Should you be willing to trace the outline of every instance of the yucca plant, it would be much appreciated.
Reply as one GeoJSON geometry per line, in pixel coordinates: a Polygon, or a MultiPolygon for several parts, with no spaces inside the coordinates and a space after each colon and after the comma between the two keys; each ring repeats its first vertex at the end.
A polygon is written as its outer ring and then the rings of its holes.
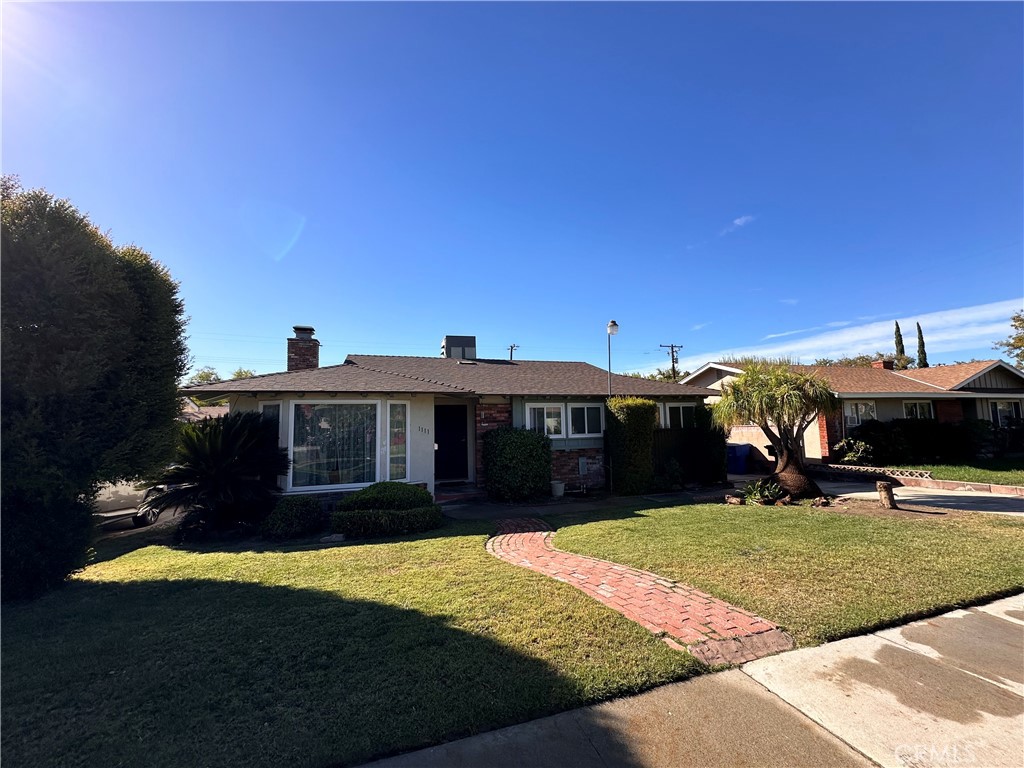
{"type": "Polygon", "coordinates": [[[256,412],[240,412],[184,425],[174,464],[150,482],[155,491],[140,509],[140,513],[181,508],[186,516],[180,529],[195,532],[229,529],[261,522],[271,508],[278,493],[277,477],[287,473],[290,464],[286,449],[278,447],[278,425],[256,412]]]}

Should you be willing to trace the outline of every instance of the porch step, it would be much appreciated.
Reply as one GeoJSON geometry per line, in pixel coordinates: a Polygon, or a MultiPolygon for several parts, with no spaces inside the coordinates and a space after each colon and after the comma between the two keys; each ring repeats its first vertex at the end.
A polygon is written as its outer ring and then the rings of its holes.
{"type": "Polygon", "coordinates": [[[458,504],[486,500],[487,496],[486,491],[475,486],[466,484],[457,486],[447,487],[435,487],[435,503],[442,505],[451,504],[458,504]]]}

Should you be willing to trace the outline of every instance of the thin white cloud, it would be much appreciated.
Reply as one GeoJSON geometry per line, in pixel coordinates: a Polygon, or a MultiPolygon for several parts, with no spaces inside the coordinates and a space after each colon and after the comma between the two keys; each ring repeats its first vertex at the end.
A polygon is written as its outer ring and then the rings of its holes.
{"type": "MultiPolygon", "coordinates": [[[[902,328],[913,329],[916,322],[921,323],[929,355],[990,349],[994,341],[1008,336],[1011,331],[1009,318],[1024,305],[1024,297],[1009,300],[939,311],[913,316],[889,316],[884,320],[830,330],[800,339],[694,352],[677,362],[682,370],[695,370],[706,362],[717,360],[726,355],[788,356],[807,363],[819,358],[835,358],[891,350],[893,342],[893,322],[898,321],[902,328]]],[[[992,351],[991,358],[998,358],[998,352],[992,351]]]]}
{"type": "Polygon", "coordinates": [[[690,330],[693,331],[698,331],[710,325],[712,322],[707,322],[703,323],[699,323],[692,326],[690,330]]]}
{"type": "Polygon", "coordinates": [[[793,298],[787,298],[785,299],[780,299],[779,302],[783,304],[790,305],[796,305],[800,300],[793,298]]]}
{"type": "Polygon", "coordinates": [[[719,234],[719,236],[723,236],[748,225],[754,221],[756,217],[752,215],[742,215],[742,216],[735,218],[728,227],[724,228],[719,234]]]}
{"type": "Polygon", "coordinates": [[[818,326],[807,328],[769,334],[763,336],[761,340],[767,340],[812,332],[828,328],[840,328],[850,325],[851,321],[835,321],[818,326]]]}
{"type": "Polygon", "coordinates": [[[819,330],[824,326],[819,326],[815,327],[788,331],[770,334],[763,336],[761,340],[767,340],[795,335],[819,330]]]}

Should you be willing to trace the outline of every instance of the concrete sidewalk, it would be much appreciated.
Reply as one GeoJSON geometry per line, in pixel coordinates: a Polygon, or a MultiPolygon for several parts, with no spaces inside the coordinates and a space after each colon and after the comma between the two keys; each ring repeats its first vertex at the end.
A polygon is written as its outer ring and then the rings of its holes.
{"type": "MultiPolygon", "coordinates": [[[[904,486],[893,487],[894,497],[898,503],[916,504],[941,509],[1004,514],[1017,514],[1024,515],[1024,497],[1006,495],[980,491],[967,491],[945,490],[904,486]]],[[[878,501],[878,492],[874,481],[856,481],[850,482],[815,479],[819,486],[827,494],[848,498],[878,501]]]]}
{"type": "Polygon", "coordinates": [[[737,669],[661,687],[647,693],[568,712],[373,763],[376,768],[574,767],[676,768],[680,766],[884,766],[921,768],[960,765],[1019,768],[1024,757],[1024,596],[1018,595],[979,608],[954,612],[898,628],[758,660],[737,669]]]}
{"type": "MultiPolygon", "coordinates": [[[[1024,515],[1024,497],[980,491],[964,491],[898,486],[893,487],[896,503],[917,504],[938,509],[1003,514],[1024,515]]],[[[878,502],[876,480],[855,479],[849,480],[829,480],[813,477],[821,489],[827,495],[878,502]]],[[[730,474],[727,478],[739,488],[765,475],[739,475],[730,474]]]]}

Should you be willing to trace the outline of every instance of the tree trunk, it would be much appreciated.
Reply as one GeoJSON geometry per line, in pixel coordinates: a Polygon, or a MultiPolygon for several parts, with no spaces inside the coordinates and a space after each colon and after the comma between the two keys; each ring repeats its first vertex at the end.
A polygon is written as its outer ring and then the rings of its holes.
{"type": "Polygon", "coordinates": [[[777,483],[792,499],[817,498],[824,495],[813,479],[808,477],[805,471],[799,444],[793,445],[788,435],[784,434],[777,440],[771,440],[776,449],[777,457],[775,470],[770,479],[777,483]]]}
{"type": "Polygon", "coordinates": [[[876,485],[881,506],[885,509],[898,509],[894,496],[891,482],[878,481],[876,485]]]}

